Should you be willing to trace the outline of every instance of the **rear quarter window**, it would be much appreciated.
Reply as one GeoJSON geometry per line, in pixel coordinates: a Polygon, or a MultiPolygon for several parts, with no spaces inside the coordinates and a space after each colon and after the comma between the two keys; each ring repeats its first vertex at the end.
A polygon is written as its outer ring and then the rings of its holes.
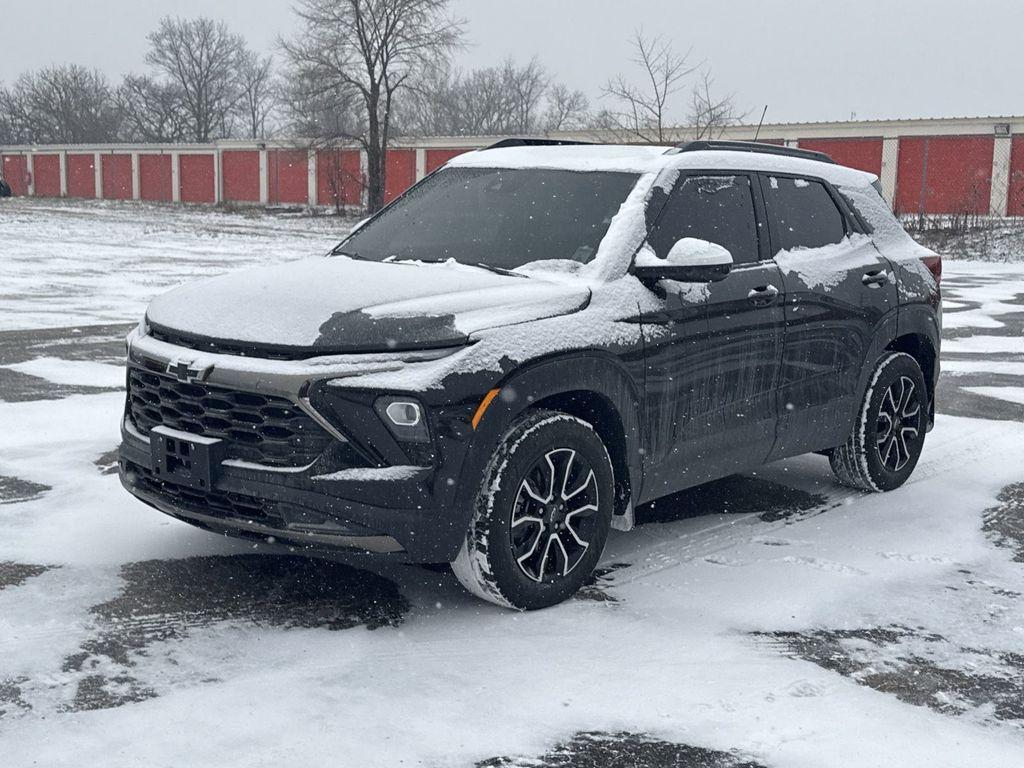
{"type": "Polygon", "coordinates": [[[845,220],[829,192],[821,182],[809,179],[775,176],[765,176],[764,193],[768,215],[773,225],[774,245],[775,252],[804,248],[818,248],[841,242],[847,233],[845,220]]]}

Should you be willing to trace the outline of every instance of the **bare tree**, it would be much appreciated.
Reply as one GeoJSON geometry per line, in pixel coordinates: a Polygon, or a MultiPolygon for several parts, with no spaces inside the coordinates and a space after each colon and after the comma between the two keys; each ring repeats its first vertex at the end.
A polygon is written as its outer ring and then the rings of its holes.
{"type": "Polygon", "coordinates": [[[633,41],[634,53],[633,62],[643,71],[643,85],[637,85],[621,74],[609,80],[602,89],[602,95],[617,101],[618,105],[602,113],[603,126],[632,139],[650,143],[665,143],[668,129],[674,126],[670,112],[670,101],[684,86],[685,79],[696,70],[698,66],[689,64],[690,50],[681,55],[676,53],[671,45],[659,36],[648,37],[641,31],[636,31],[633,41]]]}
{"type": "Polygon", "coordinates": [[[189,139],[200,142],[205,142],[226,133],[230,116],[238,98],[238,75],[245,48],[244,39],[230,32],[224,23],[205,18],[186,19],[166,17],[161,20],[157,29],[148,36],[151,47],[146,61],[165,74],[180,90],[183,108],[187,117],[189,139]]]}
{"type": "Polygon", "coordinates": [[[400,111],[401,125],[404,131],[424,135],[500,135],[534,133],[566,129],[586,122],[588,103],[582,92],[572,91],[563,85],[554,83],[535,58],[525,65],[519,65],[509,58],[499,66],[478,69],[467,73],[442,69],[427,72],[417,80],[410,98],[405,101],[400,111]]]}
{"type": "Polygon", "coordinates": [[[714,81],[709,72],[705,71],[700,81],[693,87],[690,111],[688,117],[688,123],[693,132],[693,139],[719,139],[726,127],[740,123],[745,115],[737,112],[732,93],[720,98],[712,94],[714,81]]]}
{"type": "Polygon", "coordinates": [[[120,137],[127,141],[158,142],[178,142],[187,140],[191,136],[183,90],[174,82],[158,82],[147,76],[128,75],[123,80],[117,96],[124,118],[120,137]]]}
{"type": "Polygon", "coordinates": [[[121,120],[121,113],[113,90],[103,73],[77,65],[69,64],[45,68],[35,73],[27,72],[18,77],[12,88],[0,93],[0,107],[10,140],[39,143],[75,143],[106,142],[116,140],[121,120]]]}
{"type": "Polygon", "coordinates": [[[512,59],[507,59],[503,65],[502,82],[509,95],[511,103],[511,117],[513,124],[523,131],[532,131],[537,122],[537,113],[541,100],[548,88],[550,79],[535,56],[526,66],[517,67],[512,59]]]}
{"type": "Polygon", "coordinates": [[[238,83],[240,91],[237,108],[244,125],[246,137],[254,139],[266,138],[268,118],[277,104],[277,89],[273,79],[273,58],[269,56],[262,57],[251,51],[245,50],[240,57],[239,76],[238,83]]]}
{"type": "Polygon", "coordinates": [[[555,84],[550,87],[547,96],[547,108],[544,118],[544,130],[548,132],[583,129],[590,126],[592,119],[589,112],[589,102],[586,96],[582,91],[570,89],[563,84],[555,84]]]}
{"type": "Polygon", "coordinates": [[[447,15],[448,0],[298,0],[295,11],[304,28],[295,39],[281,43],[291,63],[294,79],[306,89],[301,100],[307,103],[347,103],[353,91],[357,96],[360,124],[352,137],[361,143],[367,154],[367,190],[369,211],[376,211],[383,205],[386,176],[386,152],[391,137],[397,97],[409,87],[416,76],[446,57],[461,41],[462,23],[447,15]]]}
{"type": "Polygon", "coordinates": [[[7,144],[17,144],[22,143],[21,138],[17,132],[12,120],[12,97],[10,92],[6,87],[0,86],[0,146],[7,144]]]}

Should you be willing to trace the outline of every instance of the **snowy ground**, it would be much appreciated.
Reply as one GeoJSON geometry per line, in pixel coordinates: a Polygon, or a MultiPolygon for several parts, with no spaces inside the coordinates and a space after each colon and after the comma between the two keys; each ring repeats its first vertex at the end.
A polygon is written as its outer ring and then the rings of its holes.
{"type": "Polygon", "coordinates": [[[864,495],[836,486],[822,457],[806,456],[705,486],[642,509],[634,532],[613,535],[598,579],[567,605],[526,615],[496,609],[467,597],[447,572],[356,559],[327,562],[212,536],[167,518],[127,496],[112,473],[119,415],[121,338],[151,294],[192,274],[326,251],[345,228],[339,220],[258,217],[142,206],[5,201],[0,206],[0,757],[2,766],[308,766],[801,766],[1022,766],[1024,756],[1024,264],[946,263],[947,338],[938,422],[912,481],[891,495],[864,495]]]}

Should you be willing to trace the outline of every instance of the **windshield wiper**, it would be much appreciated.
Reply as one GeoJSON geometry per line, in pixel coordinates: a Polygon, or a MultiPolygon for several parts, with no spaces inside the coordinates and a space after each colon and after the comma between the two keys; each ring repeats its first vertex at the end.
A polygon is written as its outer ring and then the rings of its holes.
{"type": "Polygon", "coordinates": [[[406,259],[390,258],[385,260],[381,263],[401,264],[405,263],[442,264],[452,260],[464,266],[472,266],[487,270],[499,274],[524,278],[528,278],[529,276],[507,269],[480,262],[472,264],[467,264],[456,259],[446,258],[438,258],[426,259],[412,258],[406,259]]]}
{"type": "Polygon", "coordinates": [[[524,278],[528,278],[528,276],[509,269],[498,267],[484,263],[478,262],[472,266],[475,266],[493,272],[500,274],[524,278]]]}

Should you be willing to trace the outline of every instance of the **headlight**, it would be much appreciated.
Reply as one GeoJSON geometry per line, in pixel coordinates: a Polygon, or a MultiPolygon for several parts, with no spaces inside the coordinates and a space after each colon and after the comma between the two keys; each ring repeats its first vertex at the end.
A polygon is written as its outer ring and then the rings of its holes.
{"type": "Polygon", "coordinates": [[[149,334],[149,327],[145,315],[137,326],[129,332],[125,339],[126,351],[129,355],[133,342],[149,334]]]}

